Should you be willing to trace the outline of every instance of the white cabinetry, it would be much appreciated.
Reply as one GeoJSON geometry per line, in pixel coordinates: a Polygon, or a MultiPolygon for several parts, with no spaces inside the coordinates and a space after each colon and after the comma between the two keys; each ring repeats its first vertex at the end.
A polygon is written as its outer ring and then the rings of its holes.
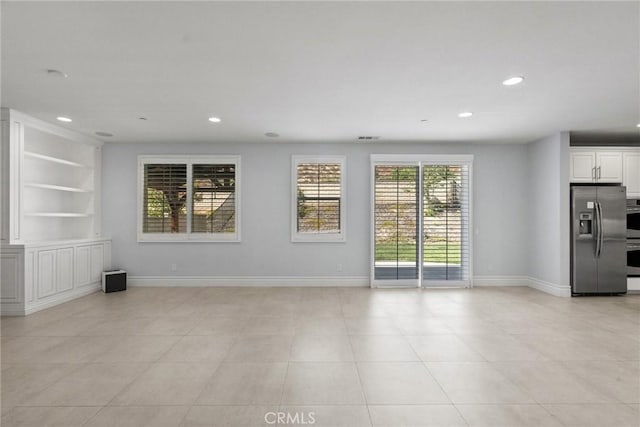
{"type": "Polygon", "coordinates": [[[627,198],[640,198],[640,149],[623,153],[623,185],[625,185],[627,189],[627,198]]]}
{"type": "Polygon", "coordinates": [[[576,183],[621,183],[623,179],[623,156],[621,151],[605,150],[581,150],[572,150],[570,154],[570,181],[576,183]]]}
{"type": "Polygon", "coordinates": [[[101,142],[97,140],[31,117],[16,111],[2,108],[2,123],[0,195],[2,199],[2,225],[1,229],[2,261],[1,306],[2,314],[27,314],[99,289],[102,271],[110,266],[110,241],[101,236],[100,223],[100,190],[101,142]]]}
{"type": "Polygon", "coordinates": [[[37,273],[37,293],[36,293],[38,300],[54,294],[56,291],[56,250],[43,250],[38,252],[37,257],[37,265],[36,269],[37,273]]]}
{"type": "Polygon", "coordinates": [[[592,151],[588,152],[571,152],[570,157],[570,172],[571,182],[594,182],[595,178],[595,152],[592,151]]]}
{"type": "Polygon", "coordinates": [[[24,315],[82,296],[100,289],[102,271],[110,268],[111,244],[109,239],[94,239],[88,240],[69,241],[56,243],[12,245],[3,249],[0,268],[2,275],[2,315],[24,315]]]}

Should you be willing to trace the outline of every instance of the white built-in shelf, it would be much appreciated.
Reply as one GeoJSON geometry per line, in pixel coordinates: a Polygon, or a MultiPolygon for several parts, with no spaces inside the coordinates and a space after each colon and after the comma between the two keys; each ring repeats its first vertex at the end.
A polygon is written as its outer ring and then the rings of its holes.
{"type": "Polygon", "coordinates": [[[65,186],[54,185],[50,184],[32,183],[25,183],[24,185],[28,187],[44,189],[61,191],[72,192],[85,193],[89,193],[93,191],[81,188],[65,186]]]}
{"type": "Polygon", "coordinates": [[[59,212],[32,212],[30,213],[25,213],[25,216],[38,217],[53,217],[70,218],[74,218],[89,217],[93,215],[89,213],[81,213],[59,212]]]}
{"type": "Polygon", "coordinates": [[[84,164],[75,162],[60,158],[33,152],[25,151],[24,152],[25,157],[29,157],[51,162],[75,167],[82,168],[92,169],[92,167],[84,164]]]}

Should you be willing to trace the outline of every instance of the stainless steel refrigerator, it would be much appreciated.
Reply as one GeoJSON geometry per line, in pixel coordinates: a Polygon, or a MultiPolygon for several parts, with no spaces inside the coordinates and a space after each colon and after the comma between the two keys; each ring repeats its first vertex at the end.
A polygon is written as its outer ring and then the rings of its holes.
{"type": "Polygon", "coordinates": [[[571,281],[573,294],[614,294],[627,292],[626,263],[626,188],[621,186],[571,186],[572,238],[571,245],[571,281]]]}

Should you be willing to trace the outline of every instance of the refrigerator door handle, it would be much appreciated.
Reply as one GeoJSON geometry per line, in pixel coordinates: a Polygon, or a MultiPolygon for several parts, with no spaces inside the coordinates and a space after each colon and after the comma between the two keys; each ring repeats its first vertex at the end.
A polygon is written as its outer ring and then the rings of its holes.
{"type": "Polygon", "coordinates": [[[596,258],[600,258],[601,253],[602,249],[603,239],[603,235],[602,210],[600,202],[595,202],[596,212],[597,233],[596,234],[596,255],[595,253],[596,258]]]}

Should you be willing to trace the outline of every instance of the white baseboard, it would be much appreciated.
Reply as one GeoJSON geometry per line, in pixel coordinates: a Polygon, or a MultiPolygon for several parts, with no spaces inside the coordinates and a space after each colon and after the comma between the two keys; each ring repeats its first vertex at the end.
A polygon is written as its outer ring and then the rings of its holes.
{"type": "Polygon", "coordinates": [[[230,287],[368,287],[370,282],[368,277],[364,276],[352,276],[342,277],[320,276],[316,277],[288,276],[284,277],[274,276],[267,276],[263,277],[253,276],[130,276],[127,280],[129,286],[136,287],[221,287],[229,286],[230,287]]]}
{"type": "Polygon", "coordinates": [[[475,276],[473,279],[473,285],[478,287],[491,286],[509,287],[512,286],[529,286],[529,278],[525,276],[475,276]]]}
{"type": "Polygon", "coordinates": [[[534,278],[528,276],[528,286],[530,287],[555,296],[564,297],[571,297],[571,286],[564,286],[560,285],[534,278]]]}
{"type": "Polygon", "coordinates": [[[11,304],[5,303],[0,306],[0,311],[3,316],[24,316],[64,303],[90,294],[98,291],[102,288],[100,283],[94,283],[64,293],[52,296],[43,301],[39,301],[31,303],[27,303],[24,307],[20,304],[12,303],[11,304]]]}
{"type": "Polygon", "coordinates": [[[2,303],[0,306],[0,316],[24,316],[25,312],[24,308],[21,304],[11,303],[2,303]]]}
{"type": "Polygon", "coordinates": [[[53,299],[34,303],[28,303],[25,310],[26,315],[48,308],[88,295],[101,290],[101,283],[94,283],[92,284],[86,285],[68,292],[57,295],[53,299]]]}
{"type": "MultiPolygon", "coordinates": [[[[328,276],[223,276],[128,276],[128,286],[135,287],[366,287],[370,286],[369,277],[363,276],[334,277],[328,276]]],[[[527,286],[557,296],[571,296],[570,287],[565,287],[524,276],[475,276],[474,281],[474,286],[527,286]]]]}

